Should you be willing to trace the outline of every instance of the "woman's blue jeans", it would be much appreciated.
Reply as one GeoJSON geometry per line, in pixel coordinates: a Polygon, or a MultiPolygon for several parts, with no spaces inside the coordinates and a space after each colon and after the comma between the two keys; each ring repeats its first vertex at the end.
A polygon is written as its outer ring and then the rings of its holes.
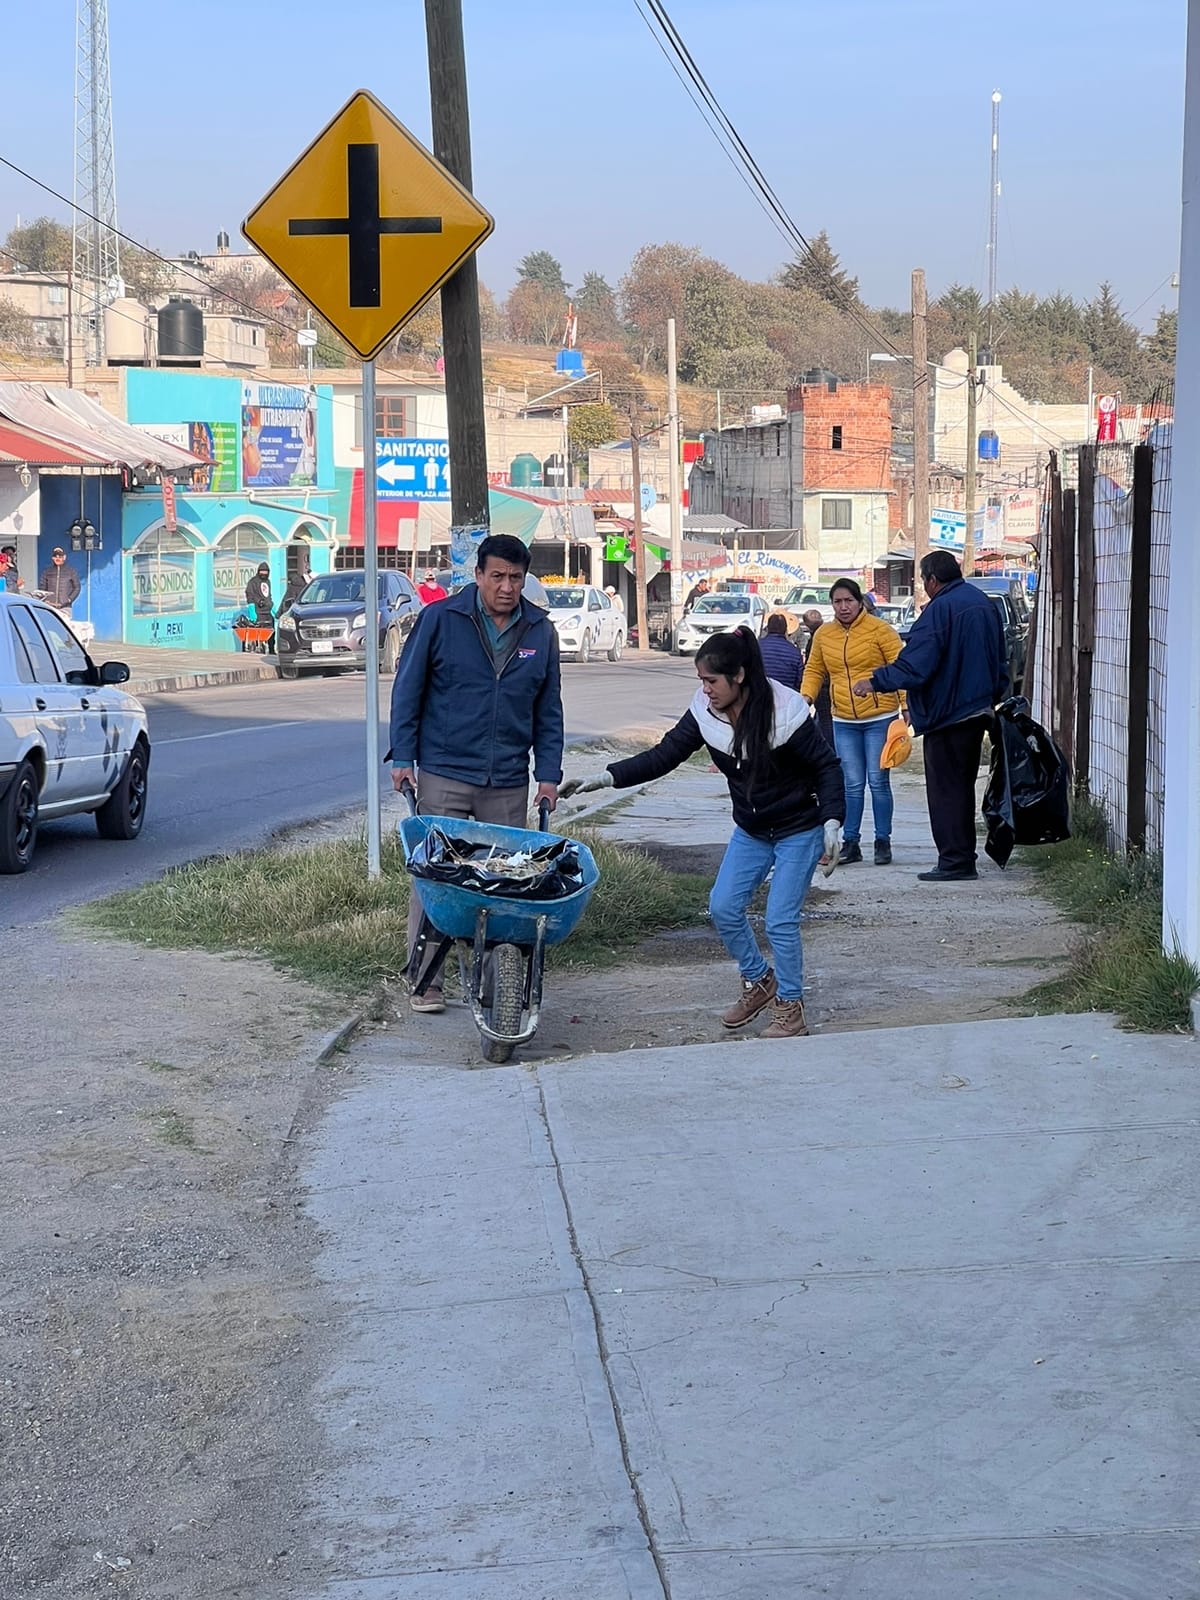
{"type": "Polygon", "coordinates": [[[892,718],[876,718],[868,721],[853,723],[835,720],[833,724],[835,749],[843,768],[846,804],[843,838],[846,843],[859,843],[864,809],[865,792],[868,785],[871,791],[875,839],[891,839],[894,806],[889,771],[880,767],[880,758],[892,718]]]}
{"type": "Polygon", "coordinates": [[[774,868],[767,901],[766,932],[774,958],[779,997],[790,1002],[803,998],[803,961],[800,928],[801,907],[823,848],[823,830],[819,827],[772,841],[756,837],[735,826],[710,896],[709,912],[718,933],[745,980],[754,983],[766,975],[770,965],[762,953],[747,916],[747,908],[756,890],[774,868]]]}

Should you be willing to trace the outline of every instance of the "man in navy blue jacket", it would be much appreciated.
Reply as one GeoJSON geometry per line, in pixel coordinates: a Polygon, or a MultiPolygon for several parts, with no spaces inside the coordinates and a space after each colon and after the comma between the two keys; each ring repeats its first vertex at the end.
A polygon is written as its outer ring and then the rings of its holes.
{"type": "Polygon", "coordinates": [[[993,709],[1009,692],[1005,636],[999,609],[982,591],[964,582],[960,565],[948,550],[936,550],[923,557],[919,570],[930,601],[915,622],[900,656],[853,685],[854,694],[864,697],[878,691],[905,691],[913,732],[922,735],[929,818],[939,857],[936,868],[917,876],[928,882],[976,879],[975,789],[984,736],[991,725],[993,709]]]}
{"type": "MultiPolygon", "coordinates": [[[[474,584],[421,612],[402,654],[393,689],[390,724],[392,780],[397,791],[407,780],[417,789],[418,809],[424,814],[468,818],[515,827],[525,827],[529,805],[529,767],[532,748],[537,800],[556,804],[564,741],[558,639],[547,613],[521,596],[530,558],[528,548],[517,538],[494,534],[480,543],[474,584]]],[[[415,982],[411,1005],[415,1011],[443,1011],[444,1001],[437,975],[426,971],[415,982]]],[[[420,905],[414,893],[409,919],[410,951],[420,927],[420,905]]]]}

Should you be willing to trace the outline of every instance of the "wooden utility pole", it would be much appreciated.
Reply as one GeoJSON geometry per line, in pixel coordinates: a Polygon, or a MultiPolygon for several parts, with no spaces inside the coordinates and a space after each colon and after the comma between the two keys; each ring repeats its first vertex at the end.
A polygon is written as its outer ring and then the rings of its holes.
{"type": "Polygon", "coordinates": [[[911,281],[913,367],[913,429],[914,451],[913,505],[914,563],[914,601],[918,606],[924,603],[925,595],[920,573],[920,563],[929,550],[929,441],[927,307],[926,279],[924,269],[913,269],[911,281]]]}
{"type": "MultiPolygon", "coordinates": [[[[485,534],[490,523],[477,266],[473,253],[441,289],[441,298],[451,486],[451,529],[466,528],[485,534]]],[[[425,0],[432,124],[433,154],[469,192],[472,187],[471,144],[461,0],[425,0]]]]}
{"type": "Polygon", "coordinates": [[[964,576],[970,576],[974,570],[975,554],[974,521],[976,491],[977,429],[977,398],[976,377],[977,355],[977,334],[973,331],[969,334],[968,349],[965,485],[965,527],[962,565],[964,576]]]}
{"type": "Polygon", "coordinates": [[[633,518],[638,638],[637,653],[644,656],[650,654],[649,625],[646,570],[646,558],[642,519],[640,465],[640,440],[637,433],[637,422],[631,419],[630,439],[633,506],[633,518]]]}
{"type": "Polygon", "coordinates": [[[682,530],[680,418],[678,404],[675,318],[669,318],[667,324],[668,448],[669,452],[668,471],[669,496],[671,629],[673,637],[683,613],[684,588],[682,530]]]}

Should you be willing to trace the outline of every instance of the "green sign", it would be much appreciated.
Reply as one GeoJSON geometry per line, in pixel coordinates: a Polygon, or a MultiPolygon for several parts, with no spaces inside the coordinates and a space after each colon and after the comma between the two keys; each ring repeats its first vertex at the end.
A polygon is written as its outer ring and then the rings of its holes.
{"type": "Polygon", "coordinates": [[[629,542],[626,535],[611,535],[606,538],[604,557],[604,561],[624,563],[628,558],[629,552],[629,542]]]}

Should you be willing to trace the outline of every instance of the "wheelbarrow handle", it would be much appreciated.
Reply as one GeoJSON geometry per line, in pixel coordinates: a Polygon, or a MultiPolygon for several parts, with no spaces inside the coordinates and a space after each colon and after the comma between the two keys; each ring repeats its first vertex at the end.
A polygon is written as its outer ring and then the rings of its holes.
{"type": "Polygon", "coordinates": [[[410,781],[406,780],[401,785],[399,791],[407,806],[410,816],[415,817],[418,813],[416,790],[410,781]]]}
{"type": "Polygon", "coordinates": [[[538,803],[539,832],[549,832],[549,823],[551,812],[551,805],[549,800],[544,797],[538,803]]]}

